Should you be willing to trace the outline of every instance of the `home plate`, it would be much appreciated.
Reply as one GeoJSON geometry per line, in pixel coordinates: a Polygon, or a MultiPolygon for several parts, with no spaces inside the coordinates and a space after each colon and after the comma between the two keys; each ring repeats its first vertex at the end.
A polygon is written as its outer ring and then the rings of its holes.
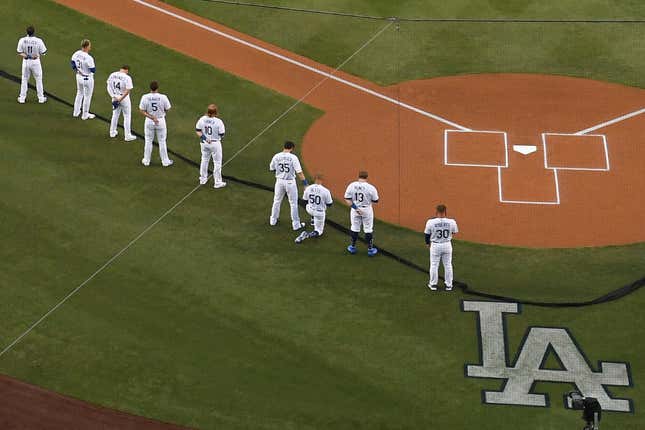
{"type": "Polygon", "coordinates": [[[537,147],[533,145],[513,145],[513,151],[520,153],[524,155],[527,155],[537,151],[537,147]]]}

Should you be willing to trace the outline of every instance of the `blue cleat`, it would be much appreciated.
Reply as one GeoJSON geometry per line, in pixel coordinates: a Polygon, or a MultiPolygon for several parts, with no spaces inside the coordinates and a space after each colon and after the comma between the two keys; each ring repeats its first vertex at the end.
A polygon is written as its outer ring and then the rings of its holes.
{"type": "Polygon", "coordinates": [[[369,248],[367,252],[370,257],[374,256],[378,253],[378,249],[375,247],[371,247],[373,248],[369,248]]]}
{"type": "Polygon", "coordinates": [[[354,254],[358,251],[357,250],[356,246],[350,244],[347,248],[347,250],[350,254],[354,254]]]}

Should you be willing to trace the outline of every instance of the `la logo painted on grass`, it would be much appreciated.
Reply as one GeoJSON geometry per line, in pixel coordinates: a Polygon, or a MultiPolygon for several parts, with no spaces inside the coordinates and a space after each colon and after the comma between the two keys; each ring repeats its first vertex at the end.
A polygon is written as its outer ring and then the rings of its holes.
{"type": "Polygon", "coordinates": [[[477,320],[479,341],[480,365],[467,364],[464,369],[467,377],[500,379],[505,380],[500,391],[482,390],[482,402],[488,404],[515,405],[542,407],[549,407],[549,399],[547,394],[533,392],[536,382],[574,383],[583,396],[597,398],[604,411],[633,412],[632,400],[611,397],[604,386],[632,386],[629,363],[600,361],[598,366],[600,371],[593,370],[583,351],[566,328],[540,327],[529,327],[521,343],[515,359],[511,365],[509,357],[505,314],[521,314],[521,306],[517,303],[481,301],[464,301],[460,304],[463,312],[477,312],[477,320]],[[548,369],[544,365],[551,353],[558,359],[560,369],[548,369]]]}

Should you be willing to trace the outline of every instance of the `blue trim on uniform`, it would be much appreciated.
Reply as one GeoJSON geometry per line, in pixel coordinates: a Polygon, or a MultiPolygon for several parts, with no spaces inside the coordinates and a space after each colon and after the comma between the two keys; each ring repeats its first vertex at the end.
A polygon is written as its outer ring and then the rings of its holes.
{"type": "Polygon", "coordinates": [[[194,130],[201,132],[201,129],[197,128],[194,130]]]}
{"type": "Polygon", "coordinates": [[[372,200],[372,203],[378,203],[379,200],[378,199],[376,200],[372,200]]]}
{"type": "Polygon", "coordinates": [[[427,234],[426,232],[425,237],[425,242],[428,246],[430,243],[431,234],[427,234]]]}
{"type": "Polygon", "coordinates": [[[77,71],[77,67],[75,61],[72,60],[70,61],[72,69],[75,71],[77,71]]]}
{"type": "Polygon", "coordinates": [[[43,55],[47,53],[47,50],[46,50],[39,55],[43,55]]]}
{"type": "Polygon", "coordinates": [[[359,209],[358,208],[355,203],[352,203],[351,206],[351,208],[357,210],[355,209],[359,209]]]}
{"type": "Polygon", "coordinates": [[[96,68],[94,66],[93,68],[89,68],[90,72],[94,73],[96,72],[96,68]]]}
{"type": "Polygon", "coordinates": [[[327,208],[328,207],[330,207],[334,204],[332,203],[326,203],[327,208]]]}

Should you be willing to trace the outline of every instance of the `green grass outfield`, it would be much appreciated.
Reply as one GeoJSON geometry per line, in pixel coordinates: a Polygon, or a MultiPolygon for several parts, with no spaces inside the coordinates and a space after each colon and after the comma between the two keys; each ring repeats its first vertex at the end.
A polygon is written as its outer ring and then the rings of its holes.
{"type": "MultiPolygon", "coordinates": [[[[223,191],[201,188],[0,360],[0,372],[89,401],[159,419],[202,428],[265,429],[423,428],[552,429],[579,427],[578,414],[560,408],[558,399],[570,386],[540,383],[539,390],[551,394],[552,408],[494,407],[480,405],[480,389],[499,387],[499,382],[464,378],[462,365],[478,361],[475,315],[459,312],[459,293],[431,295],[425,288],[426,276],[386,258],[349,257],[343,251],[347,238],[330,228],[324,239],[296,248],[286,222],[278,229],[267,228],[271,194],[233,183],[223,191]]],[[[107,138],[107,123],[74,119],[69,108],[52,101],[44,105],[15,103],[18,85],[0,79],[0,170],[4,182],[0,190],[0,269],[0,338],[5,346],[195,186],[198,169],[179,160],[169,169],[140,167],[142,142],[127,143],[107,138]]],[[[205,104],[215,97],[229,128],[224,154],[232,154],[291,104],[291,100],[43,0],[31,1],[34,9],[26,12],[22,2],[11,0],[0,5],[0,15],[10,18],[2,28],[2,69],[18,75],[19,62],[12,52],[26,22],[33,22],[50,49],[44,64],[46,89],[70,101],[76,88],[67,62],[82,36],[93,39],[98,68],[93,109],[106,117],[111,109],[101,82],[124,61],[131,64],[137,102],[147,81],[158,78],[175,106],[168,116],[170,148],[197,161],[199,153],[192,129],[205,104]]],[[[550,251],[495,247],[458,242],[456,248],[457,277],[482,290],[538,300],[578,300],[593,297],[641,276],[644,245],[595,249],[550,251]]],[[[635,388],[611,388],[615,396],[633,398],[637,414],[606,414],[607,427],[634,430],[642,428],[645,370],[641,364],[645,347],[639,339],[644,299],[641,291],[617,302],[587,308],[562,310],[525,307],[522,315],[509,318],[510,350],[514,352],[529,325],[568,326],[591,360],[631,361],[635,388]]],[[[226,168],[225,173],[270,185],[266,164],[285,136],[298,140],[320,112],[302,104],[226,168]]],[[[422,265],[428,258],[420,234],[380,223],[376,229],[378,243],[422,265]]],[[[347,212],[339,204],[329,216],[344,222],[347,212]]],[[[142,120],[134,115],[134,129],[141,132],[142,120]]]]}
{"type": "MultiPolygon", "coordinates": [[[[344,70],[384,85],[410,80],[457,74],[509,72],[535,72],[584,77],[644,87],[645,51],[645,23],[594,24],[588,23],[531,23],[401,22],[399,26],[393,26],[344,70]]],[[[493,0],[489,1],[473,0],[430,1],[418,0],[395,1],[389,0],[257,0],[250,3],[314,9],[377,16],[448,18],[587,19],[645,19],[645,2],[638,0],[607,1],[603,0],[493,0]]],[[[188,10],[331,66],[336,66],[363,44],[369,34],[386,24],[378,21],[231,5],[204,0],[163,0],[168,3],[188,10]]]]}

